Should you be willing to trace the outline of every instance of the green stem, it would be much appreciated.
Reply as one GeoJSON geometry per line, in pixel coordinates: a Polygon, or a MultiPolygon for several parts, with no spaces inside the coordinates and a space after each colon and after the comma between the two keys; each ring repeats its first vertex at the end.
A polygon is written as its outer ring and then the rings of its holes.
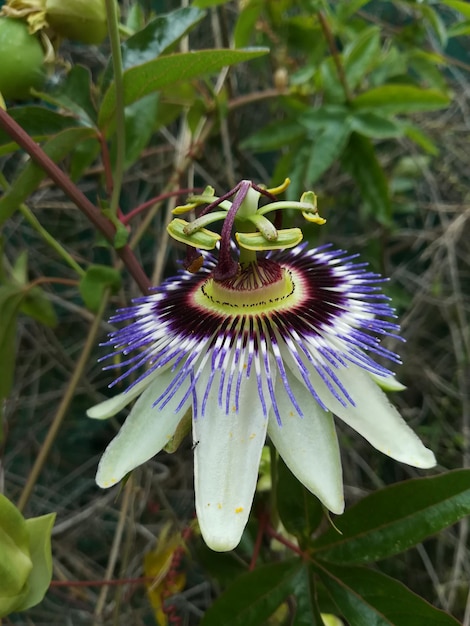
{"type": "Polygon", "coordinates": [[[109,291],[105,291],[98,311],[92,323],[83,349],[64,395],[50,426],[44,442],[35,461],[19,499],[17,507],[21,511],[23,511],[29,499],[58,433],[64,419],[67,414],[71,402],[76,393],[77,387],[81,379],[85,369],[91,352],[96,343],[96,338],[107,303],[109,295],[109,291]]]}
{"type": "MultiPolygon", "coordinates": [[[[75,272],[81,276],[82,276],[86,273],[81,267],[65,249],[41,224],[34,214],[25,203],[19,204],[19,209],[22,214],[29,223],[40,235],[75,272]]],[[[0,184],[6,191],[10,186],[4,175],[0,171],[0,184]]]]}
{"type": "Polygon", "coordinates": [[[113,188],[110,207],[113,214],[117,215],[123,178],[125,154],[125,120],[124,103],[123,70],[118,16],[115,0],[106,0],[106,6],[108,25],[108,31],[111,47],[116,98],[116,159],[113,178],[113,188]]]}
{"type": "Polygon", "coordinates": [[[43,227],[34,214],[24,203],[20,204],[19,209],[22,214],[29,223],[58,254],[79,276],[85,276],[85,271],[50,233],[43,227]]]}
{"type": "Polygon", "coordinates": [[[345,98],[348,103],[352,102],[353,97],[349,87],[340,54],[336,45],[335,39],[325,14],[320,10],[317,14],[324,36],[326,40],[336,68],[339,80],[344,92],[345,98]]]}

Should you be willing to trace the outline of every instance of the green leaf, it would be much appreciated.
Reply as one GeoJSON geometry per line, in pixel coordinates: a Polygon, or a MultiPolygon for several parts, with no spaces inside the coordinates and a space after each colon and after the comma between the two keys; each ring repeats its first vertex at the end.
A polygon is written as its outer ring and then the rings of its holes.
{"type": "Polygon", "coordinates": [[[32,518],[26,520],[26,527],[30,541],[30,556],[33,566],[28,582],[28,593],[16,610],[25,610],[37,604],[42,601],[51,581],[52,573],[51,532],[55,521],[56,513],[51,513],[43,516],[32,518]]]}
{"type": "Polygon", "coordinates": [[[264,0],[251,0],[250,2],[244,5],[238,16],[234,31],[234,43],[236,48],[241,48],[249,45],[250,39],[256,25],[258,19],[264,7],[264,0]]]}
{"type": "Polygon", "coordinates": [[[346,3],[339,3],[336,12],[336,16],[339,21],[345,22],[355,13],[366,4],[371,0],[350,0],[346,3]]]}
{"type": "Polygon", "coordinates": [[[413,124],[409,123],[403,123],[402,126],[405,135],[423,149],[431,155],[438,156],[439,150],[430,137],[419,127],[413,124]]]}
{"type": "Polygon", "coordinates": [[[465,18],[470,19],[470,6],[467,1],[459,0],[441,0],[441,4],[443,4],[449,7],[454,9],[462,14],[465,18]]]}
{"type": "Polygon", "coordinates": [[[206,612],[201,622],[201,626],[258,626],[266,621],[281,604],[292,591],[296,579],[301,571],[297,560],[290,560],[260,567],[239,577],[213,604],[206,612]]]}
{"type": "Polygon", "coordinates": [[[269,124],[253,134],[242,142],[241,148],[257,152],[263,152],[281,149],[303,138],[306,133],[305,129],[296,121],[283,121],[269,124]]]}
{"type": "Polygon", "coordinates": [[[19,285],[25,285],[28,281],[28,250],[24,248],[18,255],[12,267],[11,272],[11,277],[14,282],[19,285]]]}
{"type": "Polygon", "coordinates": [[[369,211],[379,222],[386,225],[390,225],[392,211],[387,178],[377,158],[373,145],[369,139],[357,133],[353,133],[350,138],[349,143],[343,155],[342,162],[344,169],[349,172],[357,184],[363,200],[369,211]]]}
{"type": "Polygon", "coordinates": [[[63,81],[47,93],[38,93],[44,100],[60,108],[63,108],[71,112],[80,120],[83,125],[92,126],[96,125],[97,112],[91,95],[92,83],[90,70],[84,66],[78,65],[74,65],[63,81]]]}
{"type": "Polygon", "coordinates": [[[316,598],[312,597],[312,587],[310,579],[312,575],[308,566],[304,564],[293,581],[292,590],[292,594],[295,600],[295,613],[289,626],[323,626],[324,622],[318,608],[316,598]]]}
{"type": "MultiPolygon", "coordinates": [[[[303,171],[302,186],[309,187],[340,157],[347,143],[351,130],[349,122],[349,112],[346,107],[332,104],[321,107],[303,114],[299,118],[300,123],[310,131],[310,145],[302,166],[303,171]]],[[[304,144],[303,151],[307,152],[307,144],[304,144]]]]}
{"type": "MultiPolygon", "coordinates": [[[[0,225],[4,223],[15,211],[20,203],[26,200],[29,195],[35,190],[46,176],[45,171],[38,165],[30,160],[23,169],[10,188],[0,199],[0,225]]],[[[89,128],[80,127],[76,128],[69,128],[59,133],[47,141],[43,147],[44,152],[56,163],[62,160],[78,143],[95,134],[95,130],[89,128]]]]}
{"type": "Polygon", "coordinates": [[[350,124],[352,129],[360,134],[373,139],[383,139],[403,136],[404,132],[403,125],[395,121],[386,118],[373,112],[364,111],[356,113],[350,117],[350,124]]]}
{"type": "Polygon", "coordinates": [[[328,569],[323,569],[319,572],[322,581],[336,603],[342,614],[351,625],[384,626],[458,626],[458,622],[448,614],[434,607],[399,582],[379,572],[359,567],[340,567],[328,566],[328,569]]]}
{"type": "Polygon", "coordinates": [[[318,559],[343,564],[364,563],[379,560],[404,551],[470,514],[470,469],[452,471],[436,477],[409,480],[380,490],[370,495],[348,510],[341,517],[337,518],[336,523],[342,535],[332,528],[315,541],[315,553],[318,559]]]}
{"type": "MultiPolygon", "coordinates": [[[[133,103],[125,108],[125,169],[127,169],[136,162],[141,153],[148,144],[153,134],[157,117],[158,106],[159,102],[159,93],[152,93],[133,103]]],[[[116,158],[113,151],[113,159],[116,158]]]]}
{"type": "Polygon", "coordinates": [[[422,5],[420,8],[421,13],[424,18],[428,20],[431,26],[435,32],[439,40],[440,48],[445,49],[448,42],[448,37],[447,30],[445,24],[437,11],[436,11],[430,6],[422,5]]]}
{"type": "Polygon", "coordinates": [[[422,50],[415,50],[407,56],[410,69],[416,72],[428,86],[443,92],[445,91],[447,87],[445,75],[441,69],[442,66],[445,66],[445,59],[439,54],[422,50]]]}
{"type": "Polygon", "coordinates": [[[110,289],[114,294],[120,289],[121,283],[121,277],[119,271],[111,267],[102,265],[91,265],[87,270],[85,274],[80,281],[79,286],[80,293],[86,305],[91,311],[95,312],[99,309],[103,296],[105,290],[110,289]]]}
{"type": "MultiPolygon", "coordinates": [[[[141,30],[130,37],[121,45],[122,65],[125,70],[152,60],[163,54],[204,17],[205,12],[194,7],[181,8],[164,15],[160,15],[152,20],[141,30]]],[[[111,59],[104,73],[103,86],[107,88],[112,80],[113,76],[113,67],[111,59]]]]}
{"type": "Polygon", "coordinates": [[[294,477],[280,457],[277,464],[278,472],[278,477],[276,494],[277,500],[278,512],[283,525],[289,533],[293,535],[301,541],[309,538],[319,525],[323,517],[323,508],[319,500],[305,488],[299,480],[294,477]]]}
{"type": "Polygon", "coordinates": [[[307,188],[310,188],[320,177],[342,154],[350,136],[351,130],[348,118],[344,119],[336,123],[327,124],[322,131],[313,137],[313,143],[305,170],[305,183],[307,188]]]}
{"type": "Polygon", "coordinates": [[[451,38],[455,37],[464,36],[470,34],[470,20],[466,20],[461,22],[458,22],[448,28],[448,37],[451,38]]]}
{"type": "MultiPolygon", "coordinates": [[[[55,135],[66,129],[80,125],[79,121],[72,116],[60,114],[47,108],[40,106],[20,106],[22,107],[10,108],[8,112],[12,119],[16,121],[35,141],[39,142],[52,135],[55,135]]],[[[0,129],[0,156],[19,150],[18,146],[4,130],[0,129]]]]}
{"type": "Polygon", "coordinates": [[[141,29],[145,26],[145,15],[143,9],[138,2],[133,2],[129,8],[127,13],[125,25],[131,32],[135,32],[141,29]]]}
{"type": "Polygon", "coordinates": [[[334,104],[330,104],[313,109],[311,109],[299,115],[299,122],[309,130],[312,131],[318,132],[322,131],[325,125],[340,124],[348,117],[350,110],[345,106],[334,104]]]}
{"type": "Polygon", "coordinates": [[[58,322],[56,314],[52,304],[40,287],[36,287],[32,289],[28,289],[20,307],[21,312],[47,326],[52,328],[56,326],[58,322]]]}
{"type": "Polygon", "coordinates": [[[408,69],[408,56],[406,55],[393,44],[381,51],[380,57],[380,61],[369,74],[368,81],[371,87],[374,87],[382,85],[401,76],[407,75],[408,69]]]}
{"type": "Polygon", "coordinates": [[[343,87],[338,77],[337,69],[333,58],[330,56],[321,63],[319,70],[319,79],[322,87],[325,93],[325,98],[328,103],[342,103],[346,100],[346,95],[343,87]]]}
{"type": "MultiPolygon", "coordinates": [[[[251,48],[243,50],[205,50],[175,54],[158,58],[129,69],[123,73],[124,95],[124,102],[126,106],[138,100],[151,93],[178,82],[189,80],[221,70],[223,67],[250,60],[268,53],[268,48],[251,48]]],[[[104,96],[99,115],[99,123],[100,129],[108,125],[115,112],[115,86],[113,82],[104,96]]]]}
{"type": "Polygon", "coordinates": [[[291,160],[290,158],[289,171],[285,174],[290,178],[291,183],[287,190],[287,196],[289,200],[297,200],[306,188],[306,178],[305,174],[306,170],[306,165],[308,162],[310,157],[311,147],[310,143],[304,143],[306,142],[300,144],[294,152],[291,160]]]}
{"type": "Polygon", "coordinates": [[[351,90],[355,89],[369,70],[377,64],[380,52],[380,31],[378,27],[373,26],[366,29],[353,39],[353,43],[347,46],[343,54],[343,58],[344,68],[348,85],[351,90]]]}
{"type": "Polygon", "coordinates": [[[96,137],[91,137],[80,142],[71,153],[70,157],[68,173],[72,181],[78,181],[81,177],[86,169],[91,166],[100,153],[101,147],[96,137]]]}
{"type": "Polygon", "coordinates": [[[448,96],[444,93],[435,89],[423,89],[411,85],[395,84],[383,85],[369,90],[361,94],[354,99],[352,105],[357,109],[374,109],[381,114],[401,114],[440,109],[447,106],[450,101],[448,96]]]}
{"type": "Polygon", "coordinates": [[[193,2],[193,6],[201,8],[206,8],[215,6],[227,3],[230,1],[228,0],[194,0],[193,2]]]}

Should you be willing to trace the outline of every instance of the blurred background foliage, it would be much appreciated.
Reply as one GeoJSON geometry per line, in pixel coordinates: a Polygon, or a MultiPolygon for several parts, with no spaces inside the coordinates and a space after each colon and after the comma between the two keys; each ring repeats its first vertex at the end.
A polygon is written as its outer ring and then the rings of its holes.
{"type": "MultiPolygon", "coordinates": [[[[404,363],[397,374],[408,390],[393,398],[409,423],[435,452],[442,469],[469,467],[470,409],[469,130],[470,4],[456,1],[277,0],[193,1],[120,1],[125,82],[125,152],[120,158],[116,129],[116,105],[108,39],[98,46],[63,40],[44,85],[27,103],[7,100],[8,111],[36,141],[48,142],[53,160],[60,161],[87,197],[109,210],[109,175],[121,162],[123,177],[120,204],[126,228],[118,230],[123,243],[128,239],[154,285],[175,271],[183,250],[168,242],[165,228],[177,199],[159,196],[210,184],[220,193],[244,178],[274,186],[291,177],[290,196],[297,199],[304,189],[314,188],[326,226],[302,225],[306,238],[314,245],[330,241],[360,255],[391,280],[385,287],[397,309],[406,343],[389,346],[401,353],[404,363]],[[268,47],[271,53],[221,57],[208,72],[205,63],[187,75],[182,67],[146,66],[175,51],[253,47],[268,47]]],[[[55,584],[39,607],[8,619],[11,624],[198,624],[217,593],[247,568],[258,528],[255,515],[237,554],[211,554],[193,531],[192,452],[188,440],[173,455],[163,453],[134,473],[133,486],[120,496],[97,489],[93,480],[100,455],[120,424],[86,420],[85,409],[107,396],[110,379],[96,360],[103,354],[92,336],[104,338],[111,326],[93,316],[127,304],[140,290],[121,266],[117,255],[64,193],[30,165],[4,132],[0,131],[2,254],[0,355],[3,359],[0,389],[5,427],[2,476],[8,496],[32,516],[58,511],[53,540],[55,584]],[[114,586],[66,585],[67,581],[138,578],[163,573],[147,599],[144,585],[128,583],[114,586]],[[68,392],[68,403],[53,435],[50,429],[68,392]],[[33,470],[49,436],[50,445],[36,477],[33,470]],[[183,551],[179,532],[185,527],[192,539],[183,551]],[[89,338],[90,346],[78,376],[77,367],[89,338]],[[171,570],[172,556],[179,550],[178,571],[171,570]]],[[[465,520],[404,554],[381,561],[379,570],[399,579],[436,606],[470,625],[468,524],[465,520]]],[[[349,505],[384,485],[416,476],[418,472],[384,457],[341,426],[342,449],[346,496],[349,505]]],[[[288,601],[266,623],[291,624],[288,601]]],[[[282,546],[262,545],[259,562],[271,562],[282,546]]],[[[330,600],[325,600],[326,613],[338,612],[330,600]]]]}

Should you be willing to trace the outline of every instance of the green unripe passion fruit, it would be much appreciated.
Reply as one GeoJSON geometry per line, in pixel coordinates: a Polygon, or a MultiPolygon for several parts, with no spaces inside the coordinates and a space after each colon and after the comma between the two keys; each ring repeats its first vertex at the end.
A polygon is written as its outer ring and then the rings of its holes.
{"type": "Polygon", "coordinates": [[[30,91],[32,87],[38,89],[43,85],[45,79],[44,56],[44,51],[37,37],[29,33],[26,23],[20,20],[0,16],[0,92],[5,98],[24,99],[30,97],[30,91]]]}
{"type": "Polygon", "coordinates": [[[48,24],[56,33],[62,37],[77,41],[86,44],[98,44],[102,42],[107,34],[107,22],[106,5],[105,0],[46,0],[45,4],[46,18],[48,24]]]}

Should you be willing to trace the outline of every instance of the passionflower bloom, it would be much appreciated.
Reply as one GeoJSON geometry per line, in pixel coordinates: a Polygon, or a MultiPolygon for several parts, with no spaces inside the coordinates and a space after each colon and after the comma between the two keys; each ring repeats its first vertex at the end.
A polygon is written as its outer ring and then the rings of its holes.
{"type": "Polygon", "coordinates": [[[135,380],[126,391],[88,410],[91,418],[109,417],[137,398],[120,432],[108,446],[98,467],[97,482],[104,489],[118,483],[126,474],[158,453],[175,436],[184,415],[192,408],[192,429],[194,445],[196,511],[203,538],[213,550],[228,550],[237,546],[246,525],[256,487],[259,462],[267,434],[292,473],[335,514],[344,510],[341,463],[333,416],[339,417],[382,452],[399,461],[424,469],[433,466],[436,460],[387,399],[380,387],[399,388],[393,374],[373,359],[398,361],[398,357],[380,344],[381,337],[397,333],[393,310],[380,290],[382,279],[344,252],[325,245],[314,250],[300,244],[303,235],[299,229],[280,229],[278,215],[283,208],[300,209],[306,219],[321,224],[313,192],[305,193],[299,202],[279,202],[274,195],[285,188],[266,191],[244,180],[228,194],[218,199],[211,188],[174,211],[178,214],[206,205],[192,223],[176,217],[168,229],[171,235],[189,246],[186,269],[111,318],[122,326],[110,335],[111,357],[127,370],[116,382],[133,373],[135,380]],[[220,236],[206,227],[218,220],[224,220],[220,236]],[[272,201],[258,207],[261,195],[272,201]],[[275,211],[274,224],[265,216],[275,211]],[[200,254],[194,249],[217,250],[200,254]]]}

